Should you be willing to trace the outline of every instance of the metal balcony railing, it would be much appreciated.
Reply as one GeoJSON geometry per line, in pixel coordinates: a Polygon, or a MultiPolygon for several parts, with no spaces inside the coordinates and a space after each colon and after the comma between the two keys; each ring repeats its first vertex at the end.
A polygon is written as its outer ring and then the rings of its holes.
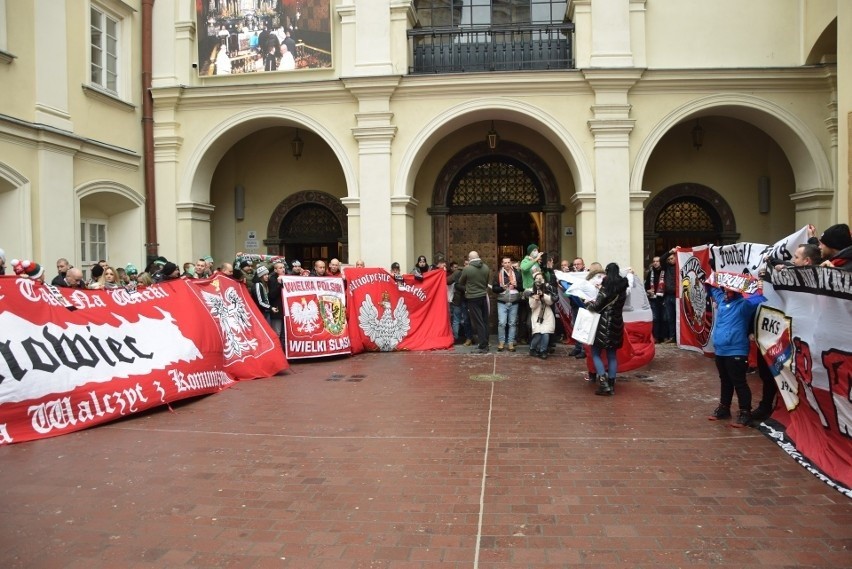
{"type": "Polygon", "coordinates": [[[556,25],[532,25],[505,27],[469,28],[413,29],[408,31],[413,53],[413,64],[408,71],[412,74],[425,74],[530,70],[571,69],[574,65],[572,53],[572,37],[575,26],[571,23],[556,25]]]}

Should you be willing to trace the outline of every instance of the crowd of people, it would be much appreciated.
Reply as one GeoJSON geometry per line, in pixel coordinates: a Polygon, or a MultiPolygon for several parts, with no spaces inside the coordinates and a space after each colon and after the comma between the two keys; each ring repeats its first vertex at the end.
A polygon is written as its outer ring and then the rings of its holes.
{"type": "MultiPolygon", "coordinates": [[[[491,307],[490,292],[495,296],[497,317],[497,352],[515,352],[519,345],[527,345],[530,356],[546,360],[558,341],[569,342],[563,320],[575,321],[579,310],[585,309],[599,315],[599,322],[589,347],[576,341],[571,355],[584,359],[588,348],[594,368],[586,378],[596,384],[596,395],[614,395],[618,369],[616,352],[624,343],[624,324],[622,313],[628,294],[627,268],[624,272],[616,263],[586,265],[582,258],[560,260],[558,267],[563,273],[580,273],[597,289],[597,297],[584,299],[567,295],[556,280],[556,258],[540,251],[536,244],[528,245],[524,259],[500,258],[500,267],[493,273],[476,251],[471,251],[461,265],[439,255],[433,265],[422,254],[410,272],[417,281],[430,271],[443,271],[447,288],[450,327],[456,345],[475,346],[478,353],[489,353],[489,315],[491,307]],[[569,308],[558,300],[566,294],[569,308]]],[[[207,279],[219,273],[244,284],[272,329],[284,340],[282,289],[284,275],[344,278],[344,266],[338,258],[315,260],[309,270],[296,259],[288,264],[282,257],[255,264],[253,259],[266,257],[237,254],[234,261],[215,266],[210,255],[179,266],[163,257],[157,257],[142,273],[131,263],[115,268],[103,260],[90,266],[87,280],[83,272],[61,257],[56,263],[57,274],[50,282],[53,286],[92,289],[132,288],[178,279],[207,279]]],[[[752,396],[746,379],[749,349],[753,339],[754,314],[763,297],[724,290],[707,283],[707,290],[719,307],[712,335],[720,381],[720,402],[709,418],[713,420],[730,419],[734,393],[740,408],[732,425],[743,426],[770,416],[775,395],[775,382],[761,357],[757,365],[763,382],[763,394],[757,408],[751,410],[752,396]]],[[[645,274],[644,285],[652,309],[654,338],[657,343],[674,343],[676,336],[676,301],[678,281],[675,247],[654,259],[645,274]]],[[[852,236],[846,223],[828,227],[818,238],[814,227],[808,227],[809,241],[798,246],[789,261],[770,260],[770,270],[782,270],[795,266],[824,265],[852,271],[852,236]]],[[[13,259],[9,264],[16,275],[45,283],[45,268],[34,261],[13,259]]],[[[398,262],[390,265],[391,276],[401,283],[404,279],[398,262]]],[[[6,273],[6,253],[0,248],[0,274],[6,273]]],[[[364,261],[357,260],[355,267],[365,267],[364,261]]]]}

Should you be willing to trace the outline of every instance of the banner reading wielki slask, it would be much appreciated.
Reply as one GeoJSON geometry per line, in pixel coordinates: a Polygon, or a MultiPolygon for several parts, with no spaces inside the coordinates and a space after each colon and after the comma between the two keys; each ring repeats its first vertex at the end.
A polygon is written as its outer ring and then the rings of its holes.
{"type": "Polygon", "coordinates": [[[51,287],[23,278],[0,276],[0,445],[66,434],[181,399],[219,391],[239,380],[271,376],[287,367],[280,344],[239,283],[223,276],[205,281],[176,280],[131,291],[121,289],[93,291],[51,287]]]}
{"type": "Polygon", "coordinates": [[[350,354],[350,341],[346,315],[346,297],[343,279],[336,277],[313,277],[283,276],[282,281],[282,291],[285,314],[285,351],[288,359],[301,359],[346,354],[350,354]]]}
{"type": "Polygon", "coordinates": [[[757,343],[775,378],[783,402],[771,416],[784,427],[777,430],[770,421],[763,428],[783,448],[810,469],[852,498],[852,324],[852,272],[829,267],[794,267],[778,271],[770,270],[763,289],[767,300],[758,310],[755,323],[757,343]]]}

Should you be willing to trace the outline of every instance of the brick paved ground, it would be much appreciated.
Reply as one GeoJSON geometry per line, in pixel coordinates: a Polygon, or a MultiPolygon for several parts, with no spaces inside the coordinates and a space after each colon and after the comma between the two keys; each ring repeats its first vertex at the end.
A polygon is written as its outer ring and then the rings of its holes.
{"type": "Polygon", "coordinates": [[[754,429],[733,429],[705,418],[716,402],[718,384],[711,360],[664,345],[649,368],[626,374],[613,398],[596,397],[580,376],[585,367],[560,346],[557,355],[543,362],[519,352],[485,355],[457,352],[375,354],[294,364],[289,375],[241,384],[222,393],[67,436],[0,448],[0,568],[182,567],[444,569],[462,568],[661,567],[852,568],[852,501],[815,478],[754,429]]]}

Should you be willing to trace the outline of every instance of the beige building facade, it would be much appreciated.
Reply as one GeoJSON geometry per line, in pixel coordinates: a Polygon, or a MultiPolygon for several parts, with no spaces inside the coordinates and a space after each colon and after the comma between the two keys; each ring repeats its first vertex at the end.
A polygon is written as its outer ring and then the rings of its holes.
{"type": "MultiPolygon", "coordinates": [[[[598,0],[548,1],[549,21],[535,20],[537,2],[486,2],[486,11],[465,10],[471,3],[387,0],[329,1],[310,5],[311,25],[328,27],[330,65],[266,72],[247,46],[205,41],[227,14],[249,39],[262,13],[291,25],[299,16],[272,14],[277,2],[203,0],[203,20],[196,1],[183,0],[0,0],[0,245],[9,257],[34,258],[48,265],[61,256],[80,266],[103,257],[116,267],[159,254],[181,263],[209,254],[221,262],[244,250],[309,260],[334,257],[386,267],[395,260],[410,268],[419,254],[459,260],[474,248],[494,267],[500,255],[520,256],[531,241],[557,256],[641,267],[653,253],[676,244],[744,241],[773,242],[809,222],[820,228],[850,219],[850,121],[852,114],[852,3],[841,0],[598,0]],[[143,90],[146,28],[151,34],[150,92],[143,90]],[[150,174],[146,175],[144,123],[152,124],[150,174]],[[462,5],[448,27],[437,25],[445,7],[462,5]],[[106,55],[97,50],[103,21],[106,55]],[[145,92],[152,105],[150,121],[145,115],[145,92]],[[230,69],[215,61],[228,52],[230,69]]],[[[293,24],[299,62],[324,51],[308,43],[293,24]]]]}

